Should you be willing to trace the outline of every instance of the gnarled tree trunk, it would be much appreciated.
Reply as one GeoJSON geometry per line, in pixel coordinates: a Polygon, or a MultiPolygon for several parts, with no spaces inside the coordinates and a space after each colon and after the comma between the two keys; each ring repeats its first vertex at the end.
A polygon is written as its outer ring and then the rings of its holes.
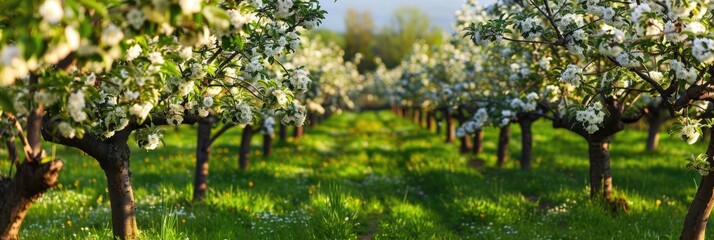
{"type": "MultiPolygon", "coordinates": [[[[714,206],[714,174],[709,174],[702,177],[698,186],[699,186],[685,218],[683,229],[679,238],[685,240],[694,239],[701,240],[705,239],[706,228],[712,209],[714,206]]],[[[708,157],[707,160],[711,166],[714,166],[714,134],[711,134],[710,139],[706,153],[708,157]]]]}
{"type": "Polygon", "coordinates": [[[107,183],[111,207],[113,232],[114,238],[125,239],[135,239],[139,236],[136,220],[136,215],[134,195],[131,181],[130,162],[130,149],[127,143],[130,134],[130,130],[117,132],[113,138],[102,141],[98,139],[87,136],[80,140],[74,139],[68,140],[77,142],[76,144],[68,143],[68,145],[79,148],[95,158],[104,171],[107,178],[107,183]]]}
{"type": "Polygon", "coordinates": [[[532,135],[532,120],[526,118],[520,120],[519,123],[521,130],[521,145],[522,147],[520,160],[521,170],[530,170],[532,167],[532,148],[533,144],[532,135]]]}
{"type": "MultiPolygon", "coordinates": [[[[22,127],[19,122],[15,122],[15,126],[23,142],[23,148],[25,155],[25,161],[19,165],[17,150],[14,139],[12,137],[6,142],[8,149],[8,155],[12,163],[17,169],[13,178],[4,178],[0,175],[0,239],[18,239],[21,225],[30,208],[31,204],[41,197],[43,193],[54,186],[57,181],[59,173],[63,166],[63,162],[59,160],[53,160],[46,163],[41,163],[46,154],[42,148],[41,140],[44,106],[40,105],[32,109],[27,117],[27,133],[22,132],[22,127]]],[[[30,80],[31,83],[36,84],[38,80],[37,75],[31,73],[30,80]]],[[[34,95],[34,86],[30,91],[31,96],[34,95]]]]}
{"type": "Polygon", "coordinates": [[[55,185],[58,179],[59,173],[63,166],[63,161],[55,160],[44,164],[24,162],[18,166],[14,178],[10,179],[0,179],[0,239],[6,239],[11,240],[18,239],[21,225],[32,203],[36,201],[46,191],[55,185]]]}
{"type": "Polygon", "coordinates": [[[239,150],[239,166],[240,170],[248,170],[249,166],[249,158],[251,141],[253,134],[253,129],[251,125],[246,125],[242,132],[241,143],[239,150]]]}
{"type": "Polygon", "coordinates": [[[209,163],[211,148],[210,150],[211,140],[211,128],[215,123],[216,119],[212,117],[207,117],[198,121],[197,140],[196,159],[196,163],[194,184],[193,201],[201,201],[205,196],[207,188],[207,182],[209,171],[209,163]]]}
{"type": "Polygon", "coordinates": [[[610,162],[609,145],[610,137],[600,139],[588,139],[589,149],[589,153],[590,169],[589,174],[591,191],[590,192],[591,197],[596,198],[600,197],[608,201],[612,200],[612,177],[610,169],[610,162]]]}
{"type": "Polygon", "coordinates": [[[477,155],[483,152],[483,143],[484,133],[482,129],[478,129],[474,134],[473,144],[473,148],[472,149],[474,154],[477,155]]]}
{"type": "Polygon", "coordinates": [[[510,125],[506,125],[506,126],[500,128],[499,138],[497,148],[497,166],[500,168],[504,166],[506,161],[508,160],[508,146],[510,139],[510,125]]]}

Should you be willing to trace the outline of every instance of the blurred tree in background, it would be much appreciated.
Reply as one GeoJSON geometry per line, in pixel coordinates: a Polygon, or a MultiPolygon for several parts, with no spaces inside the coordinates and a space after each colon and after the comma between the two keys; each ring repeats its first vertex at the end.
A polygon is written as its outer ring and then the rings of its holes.
{"type": "Polygon", "coordinates": [[[349,9],[345,17],[345,31],[343,39],[339,39],[339,35],[328,30],[319,30],[316,34],[320,35],[327,41],[333,41],[345,49],[345,61],[352,61],[358,53],[363,57],[358,67],[359,71],[363,73],[376,70],[375,57],[381,58],[387,67],[391,68],[396,67],[411,50],[414,43],[421,41],[430,46],[440,45],[443,31],[433,24],[429,15],[417,8],[405,6],[396,10],[389,25],[381,27],[377,32],[370,11],[361,12],[355,9],[349,9]]]}

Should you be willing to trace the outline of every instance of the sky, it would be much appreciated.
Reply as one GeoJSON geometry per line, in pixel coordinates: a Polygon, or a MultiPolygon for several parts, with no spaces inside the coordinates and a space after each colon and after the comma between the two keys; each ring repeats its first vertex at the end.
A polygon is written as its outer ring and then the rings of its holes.
{"type": "MultiPolygon", "coordinates": [[[[465,0],[337,0],[337,3],[333,0],[320,0],[321,5],[328,13],[321,27],[335,31],[344,32],[344,17],[349,8],[354,8],[360,11],[369,10],[377,27],[387,25],[390,21],[391,17],[395,10],[402,6],[415,6],[419,8],[430,16],[433,23],[444,30],[449,31],[453,30],[451,25],[454,20],[454,14],[461,6],[465,0]]],[[[493,3],[495,0],[481,0],[485,4],[493,3]]]]}

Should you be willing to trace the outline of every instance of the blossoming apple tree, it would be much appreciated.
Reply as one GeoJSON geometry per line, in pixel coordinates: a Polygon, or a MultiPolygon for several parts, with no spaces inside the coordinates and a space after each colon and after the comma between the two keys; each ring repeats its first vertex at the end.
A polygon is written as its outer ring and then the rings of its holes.
{"type": "MultiPolygon", "coordinates": [[[[714,3],[708,0],[694,1],[648,1],[624,2],[589,0],[577,4],[572,1],[518,1],[511,3],[515,11],[508,15],[494,15],[487,23],[474,23],[467,32],[478,44],[506,41],[518,42],[524,45],[543,46],[543,57],[552,57],[557,69],[561,69],[559,79],[569,87],[563,90],[563,96],[579,95],[586,104],[581,110],[570,111],[576,115],[568,120],[575,126],[581,126],[582,135],[590,142],[591,156],[607,154],[606,147],[607,137],[622,127],[616,120],[644,92],[660,98],[665,109],[679,119],[673,129],[682,139],[691,144],[697,141],[701,134],[701,127],[711,125],[709,119],[705,121],[693,110],[702,106],[702,101],[711,102],[712,84],[714,80],[714,41],[711,32],[714,3]]],[[[711,174],[711,165],[714,154],[714,142],[710,141],[706,153],[691,158],[689,166],[702,173],[702,178],[684,224],[681,239],[703,239],[707,221],[713,206],[714,178],[711,174]]]]}
{"type": "MultiPolygon", "coordinates": [[[[157,0],[144,2],[49,0],[25,1],[11,0],[1,2],[2,9],[17,9],[0,18],[2,29],[0,33],[0,76],[3,118],[12,123],[20,134],[27,157],[21,166],[38,166],[32,171],[57,172],[63,164],[47,160],[40,146],[40,133],[46,140],[80,149],[97,160],[106,174],[111,203],[113,235],[122,239],[136,238],[138,234],[134,199],[129,167],[130,153],[127,143],[132,132],[139,147],[150,151],[161,145],[161,126],[195,123],[211,115],[229,124],[248,125],[260,121],[263,110],[272,110],[284,123],[302,125],[304,107],[292,102],[295,96],[309,90],[310,76],[303,70],[285,69],[284,78],[273,78],[266,72],[266,65],[273,64],[278,57],[295,50],[301,41],[297,29],[314,27],[323,19],[324,13],[316,0],[269,0],[239,1],[157,0]]],[[[11,219],[3,228],[3,238],[17,238],[17,230],[31,202],[51,185],[52,179],[30,177],[31,181],[44,181],[42,188],[31,190],[39,193],[15,202],[7,202],[8,195],[3,195],[3,219],[11,219]]],[[[13,178],[2,183],[23,187],[28,174],[18,171],[13,178]]]]}

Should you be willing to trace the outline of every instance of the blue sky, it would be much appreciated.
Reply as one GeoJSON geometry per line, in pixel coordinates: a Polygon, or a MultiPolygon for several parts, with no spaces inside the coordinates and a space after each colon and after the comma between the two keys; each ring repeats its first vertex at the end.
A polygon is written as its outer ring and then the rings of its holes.
{"type": "MultiPolygon", "coordinates": [[[[340,32],[344,32],[344,18],[348,8],[354,8],[361,11],[369,10],[375,23],[378,27],[388,24],[391,18],[392,13],[401,6],[416,6],[431,17],[433,23],[445,30],[452,31],[451,23],[454,21],[454,14],[460,7],[465,0],[337,0],[337,3],[333,0],[320,0],[322,7],[329,12],[321,27],[340,32]]],[[[481,0],[485,4],[489,4],[494,2],[494,0],[481,0]]]]}

